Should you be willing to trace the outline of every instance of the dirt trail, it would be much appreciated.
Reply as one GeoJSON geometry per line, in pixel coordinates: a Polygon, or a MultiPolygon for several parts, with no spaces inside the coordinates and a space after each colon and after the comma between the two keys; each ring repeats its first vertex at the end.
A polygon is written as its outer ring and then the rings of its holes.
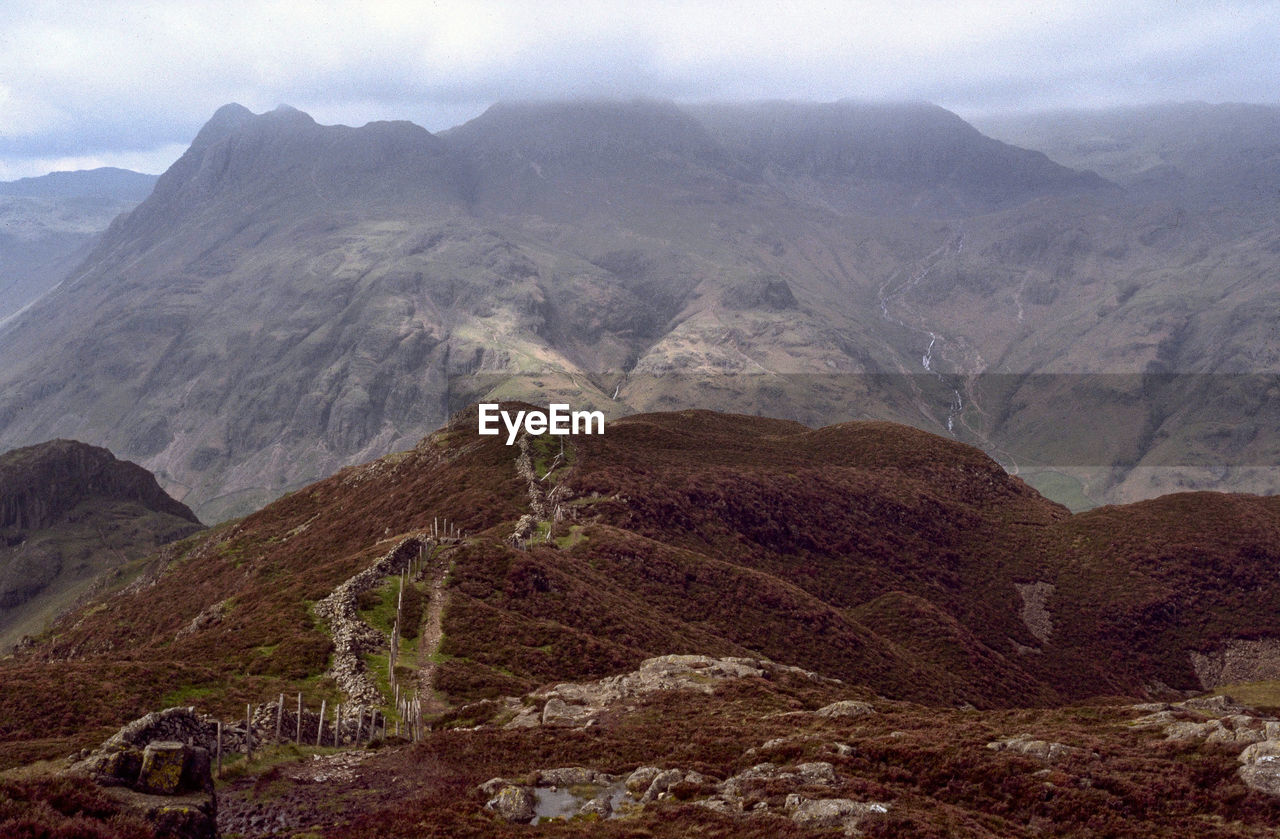
{"type": "Polygon", "coordinates": [[[434,688],[438,668],[434,657],[439,648],[442,637],[442,622],[445,582],[450,565],[449,554],[453,548],[445,548],[435,555],[419,575],[430,582],[430,599],[420,633],[418,647],[418,693],[423,717],[446,710],[448,706],[439,696],[434,688]]]}

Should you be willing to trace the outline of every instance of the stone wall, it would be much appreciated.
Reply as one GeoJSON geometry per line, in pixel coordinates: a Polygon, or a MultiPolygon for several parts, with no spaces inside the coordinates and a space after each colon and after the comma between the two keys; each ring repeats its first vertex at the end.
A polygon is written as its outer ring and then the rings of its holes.
{"type": "Polygon", "coordinates": [[[406,537],[372,565],[342,583],[329,595],[316,604],[315,613],[327,623],[335,647],[329,673],[355,706],[364,706],[366,710],[382,706],[385,700],[365,666],[362,655],[388,650],[390,639],[364,622],[359,616],[358,594],[379,586],[387,577],[401,573],[420,552],[431,550],[436,544],[424,534],[406,537]]]}

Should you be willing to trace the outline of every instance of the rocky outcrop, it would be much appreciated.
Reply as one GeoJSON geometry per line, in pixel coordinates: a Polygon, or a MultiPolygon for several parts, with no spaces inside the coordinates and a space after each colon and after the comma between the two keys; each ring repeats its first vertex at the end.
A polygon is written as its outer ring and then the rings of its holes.
{"type": "Polygon", "coordinates": [[[817,716],[829,718],[843,718],[863,716],[874,713],[874,708],[870,703],[854,700],[841,700],[823,707],[815,712],[817,716]]]}
{"type": "Polygon", "coordinates": [[[1280,739],[1280,720],[1265,716],[1252,709],[1237,703],[1229,696],[1195,697],[1180,703],[1149,703],[1133,706],[1134,710],[1144,711],[1144,715],[1130,722],[1131,727],[1161,729],[1168,740],[1191,741],[1243,746],[1272,739],[1280,739]]]}
{"type": "Polygon", "coordinates": [[[27,635],[41,633],[59,613],[93,588],[93,579],[203,528],[189,509],[164,493],[150,473],[136,464],[117,460],[105,449],[64,439],[0,454],[0,655],[27,635]]]}
{"type": "Polygon", "coordinates": [[[86,499],[99,497],[122,501],[136,501],[152,511],[170,514],[199,526],[199,522],[191,510],[165,493],[150,472],[135,463],[117,460],[107,449],[69,440],[60,439],[37,445],[12,450],[0,456],[0,534],[7,530],[36,530],[55,525],[64,515],[86,499]]]}
{"type": "Polygon", "coordinates": [[[986,748],[996,751],[1007,751],[1032,757],[1042,761],[1053,763],[1075,756],[1096,756],[1086,750],[1057,742],[1034,738],[1032,735],[1024,733],[1011,737],[989,742],[986,748]]]}
{"type": "Polygon", "coordinates": [[[1248,746],[1242,750],[1238,758],[1241,764],[1238,773],[1240,777],[1249,788],[1280,798],[1280,739],[1268,739],[1248,746]]]}
{"type": "Polygon", "coordinates": [[[1280,721],[1238,703],[1226,695],[1193,698],[1179,703],[1148,703],[1131,707],[1145,714],[1130,722],[1131,727],[1164,731],[1167,741],[1198,741],[1230,747],[1242,747],[1237,759],[1241,764],[1238,774],[1247,787],[1280,798],[1280,721]]]}
{"type": "MultiPolygon", "coordinates": [[[[539,724],[546,726],[575,728],[591,725],[607,707],[656,691],[673,690],[692,691],[711,694],[723,681],[746,678],[767,678],[784,672],[815,680],[831,681],[803,669],[750,658],[715,658],[699,655],[669,655],[644,660],[636,671],[587,683],[562,683],[531,695],[533,699],[543,702],[539,724]]],[[[512,697],[509,701],[518,712],[507,724],[513,728],[528,727],[535,711],[512,697]]]]}
{"type": "Polygon", "coordinates": [[[1190,656],[1193,667],[1203,689],[1210,690],[1225,685],[1259,681],[1280,679],[1280,638],[1264,638],[1260,639],[1232,639],[1209,653],[1191,652],[1190,656]]]}
{"type": "Polygon", "coordinates": [[[779,811],[799,825],[820,828],[843,828],[847,835],[854,835],[866,817],[888,812],[890,804],[833,797],[830,793],[841,781],[831,762],[815,761],[791,765],[759,763],[723,781],[696,772],[675,767],[640,766],[626,776],[607,774],[583,766],[538,770],[523,782],[496,777],[480,785],[477,791],[485,800],[484,808],[509,823],[528,823],[545,818],[568,818],[587,816],[598,818],[622,818],[674,797],[733,817],[747,817],[772,812],[779,811]]]}

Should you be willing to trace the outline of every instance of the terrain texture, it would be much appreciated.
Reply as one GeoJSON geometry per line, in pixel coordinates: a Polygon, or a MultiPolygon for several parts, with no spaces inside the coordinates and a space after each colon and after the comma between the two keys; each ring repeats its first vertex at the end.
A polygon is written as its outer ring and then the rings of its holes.
{"type": "Polygon", "coordinates": [[[540,816],[577,816],[541,824],[538,835],[884,836],[1183,835],[1266,836],[1280,824],[1279,784],[1269,756],[1280,750],[1280,722],[1272,717],[1280,647],[1280,503],[1258,496],[1194,492],[1071,515],[973,447],[905,426],[865,421],[812,429],[795,422],[701,411],[635,415],[609,423],[605,436],[523,438],[515,447],[475,433],[475,412],[464,413],[411,449],[337,474],[125,567],[108,588],[0,667],[0,761],[14,768],[0,784],[0,820],[95,818],[109,837],[112,806],[74,797],[41,772],[66,769],[65,754],[95,772],[120,771],[107,735],[143,713],[179,705],[164,719],[192,719],[192,748],[206,746],[212,719],[222,719],[233,743],[246,743],[245,704],[252,705],[254,760],[233,753],[218,792],[217,819],[225,835],[526,836],[540,816]],[[370,750],[365,717],[374,709],[385,719],[370,750]],[[321,700],[329,704],[328,740],[316,722],[321,700]],[[1230,690],[1259,708],[1201,693],[1230,690]]]}
{"type": "Polygon", "coordinates": [[[160,545],[191,535],[203,528],[190,510],[164,493],[150,473],[135,464],[116,460],[107,450],[65,439],[0,454],[0,650],[8,651],[23,635],[42,633],[55,616],[87,593],[100,576],[149,553],[160,545]]]}
{"type": "Polygon", "coordinates": [[[211,522],[239,515],[342,466],[405,448],[475,399],[560,400],[618,415],[697,406],[775,416],[815,426],[864,417],[903,421],[972,443],[1074,510],[1197,487],[1269,492],[1276,486],[1276,274],[1280,257],[1272,107],[1184,106],[1108,115],[1104,140],[1087,145],[1097,125],[1049,119],[1001,129],[1004,136],[1051,153],[1003,144],[937,106],[839,102],[685,106],[646,100],[499,104],[471,122],[435,136],[405,121],[328,127],[287,106],[258,116],[235,104],[220,109],[137,209],[116,221],[69,281],[0,329],[0,443],[18,446],[61,435],[105,445],[155,471],[163,486],[211,522]]]}

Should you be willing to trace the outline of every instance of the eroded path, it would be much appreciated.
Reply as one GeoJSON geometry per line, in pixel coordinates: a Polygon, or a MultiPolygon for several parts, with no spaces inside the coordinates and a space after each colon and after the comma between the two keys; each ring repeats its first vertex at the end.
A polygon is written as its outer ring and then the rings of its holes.
{"type": "Polygon", "coordinates": [[[418,695],[420,699],[420,712],[423,717],[447,710],[447,705],[434,688],[438,667],[437,654],[443,637],[442,624],[446,580],[451,563],[450,556],[454,548],[450,547],[437,552],[420,573],[420,578],[429,581],[430,599],[426,609],[418,645],[418,695]]]}

